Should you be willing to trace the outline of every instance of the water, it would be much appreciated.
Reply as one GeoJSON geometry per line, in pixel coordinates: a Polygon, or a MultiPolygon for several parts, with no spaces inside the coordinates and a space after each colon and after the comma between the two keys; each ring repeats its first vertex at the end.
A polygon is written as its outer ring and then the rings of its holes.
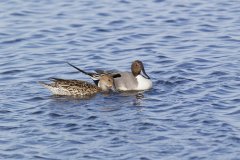
{"type": "Polygon", "coordinates": [[[240,91],[240,16],[240,4],[238,0],[186,1],[161,0],[149,1],[130,1],[126,0],[110,1],[77,1],[73,0],[66,2],[55,0],[33,1],[1,1],[0,20],[0,96],[0,159],[75,159],[110,160],[114,159],[125,160],[131,159],[148,160],[165,159],[169,160],[188,159],[214,159],[235,160],[240,159],[240,91]],[[65,63],[70,62],[89,71],[98,68],[106,69],[129,70],[131,62],[137,58],[144,62],[146,71],[152,79],[154,85],[152,89],[144,93],[144,98],[137,100],[134,95],[117,94],[107,95],[98,95],[89,100],[53,96],[36,82],[54,77],[92,81],[65,63]]]}

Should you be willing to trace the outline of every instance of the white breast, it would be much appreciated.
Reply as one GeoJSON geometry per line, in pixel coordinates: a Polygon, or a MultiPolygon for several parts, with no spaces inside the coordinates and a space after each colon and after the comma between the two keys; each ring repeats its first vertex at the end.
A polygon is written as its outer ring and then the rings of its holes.
{"type": "Polygon", "coordinates": [[[143,75],[139,75],[135,78],[137,78],[138,84],[136,91],[137,90],[146,90],[151,88],[152,87],[152,83],[151,79],[148,79],[142,76],[143,75]]]}

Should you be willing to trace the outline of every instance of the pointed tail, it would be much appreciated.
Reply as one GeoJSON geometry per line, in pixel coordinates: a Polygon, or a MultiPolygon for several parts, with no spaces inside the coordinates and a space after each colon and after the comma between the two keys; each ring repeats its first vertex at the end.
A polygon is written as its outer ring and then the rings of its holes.
{"type": "Polygon", "coordinates": [[[68,62],[67,62],[69,65],[81,72],[92,77],[92,74],[94,73],[90,73],[86,72],[83,70],[79,68],[68,62]]]}
{"type": "Polygon", "coordinates": [[[82,73],[91,77],[91,78],[98,87],[99,77],[100,79],[100,74],[98,73],[94,73],[86,72],[83,70],[75,66],[68,62],[67,61],[68,64],[82,73]]]}

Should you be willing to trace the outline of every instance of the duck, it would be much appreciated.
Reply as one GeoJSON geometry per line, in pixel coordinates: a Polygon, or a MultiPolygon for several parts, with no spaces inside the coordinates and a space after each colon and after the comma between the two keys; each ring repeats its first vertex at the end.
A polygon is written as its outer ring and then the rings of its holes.
{"type": "MultiPolygon", "coordinates": [[[[114,86],[113,76],[108,74],[101,74],[100,76],[99,74],[99,79],[98,86],[95,85],[85,81],[79,80],[62,79],[58,78],[51,78],[52,82],[53,83],[48,84],[44,82],[39,82],[41,85],[48,89],[55,95],[77,96],[89,96],[94,95],[101,92],[108,93],[114,86]]],[[[115,75],[114,77],[121,76],[119,75],[115,75]]]]}
{"type": "Polygon", "coordinates": [[[137,91],[148,90],[152,88],[152,81],[150,77],[146,74],[144,67],[143,62],[139,60],[136,60],[132,62],[131,67],[131,72],[126,72],[128,71],[122,72],[111,72],[100,70],[95,70],[95,73],[87,72],[75,66],[68,62],[68,64],[82,73],[91,77],[91,78],[98,87],[99,81],[99,77],[101,74],[105,74],[120,75],[113,78],[114,82],[114,88],[118,91],[137,91]]]}

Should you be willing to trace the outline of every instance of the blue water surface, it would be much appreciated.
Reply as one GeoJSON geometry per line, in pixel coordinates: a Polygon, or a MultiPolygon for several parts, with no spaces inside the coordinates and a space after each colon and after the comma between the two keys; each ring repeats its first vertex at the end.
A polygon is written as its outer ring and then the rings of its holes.
{"type": "Polygon", "coordinates": [[[185,0],[150,0],[146,1],[130,0],[101,1],[89,0],[72,0],[66,1],[54,0],[4,1],[0,2],[0,116],[0,159],[64,160],[68,159],[109,160],[156,160],[160,159],[173,160],[185,159],[194,160],[208,159],[213,160],[240,160],[240,28],[240,4],[238,0],[197,0],[193,1],[185,0]],[[80,79],[92,82],[89,78],[69,66],[65,62],[69,62],[88,71],[92,71],[97,68],[129,71],[131,62],[137,59],[143,60],[146,71],[152,79],[154,85],[151,90],[144,92],[144,96],[140,100],[133,94],[115,94],[105,95],[100,94],[90,99],[80,99],[69,97],[60,97],[52,96],[48,90],[39,85],[37,81],[45,81],[52,77],[71,79],[80,79]]]}

